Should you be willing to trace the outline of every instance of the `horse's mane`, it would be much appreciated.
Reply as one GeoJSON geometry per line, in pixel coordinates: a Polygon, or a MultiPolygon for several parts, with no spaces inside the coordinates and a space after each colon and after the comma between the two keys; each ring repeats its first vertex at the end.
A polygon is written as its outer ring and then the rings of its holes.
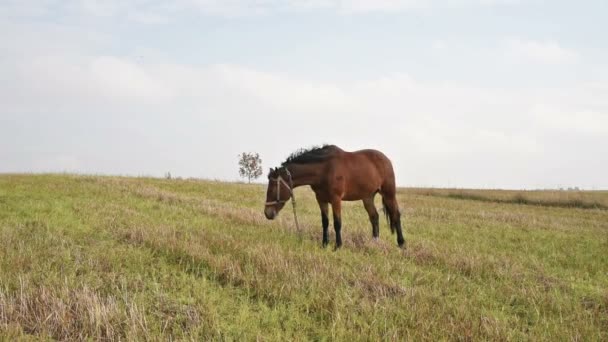
{"type": "Polygon", "coordinates": [[[305,164],[323,162],[330,158],[337,152],[342,151],[340,148],[334,145],[324,145],[320,147],[317,146],[306,149],[300,149],[292,153],[282,164],[283,167],[287,164],[305,164]]]}

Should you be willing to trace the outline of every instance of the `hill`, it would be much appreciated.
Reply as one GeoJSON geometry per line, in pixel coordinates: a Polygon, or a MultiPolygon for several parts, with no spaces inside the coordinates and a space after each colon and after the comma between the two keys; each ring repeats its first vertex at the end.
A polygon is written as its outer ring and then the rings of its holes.
{"type": "Polygon", "coordinates": [[[485,191],[455,192],[446,190],[400,189],[399,194],[408,249],[399,250],[386,222],[381,222],[380,241],[373,242],[367,215],[360,202],[346,203],[343,210],[343,248],[337,252],[321,248],[320,214],[310,189],[297,189],[298,215],[304,233],[297,234],[289,205],[274,222],[263,217],[265,186],[204,181],[61,175],[0,175],[0,339],[43,337],[59,339],[143,339],[382,340],[607,340],[608,336],[608,212],[603,206],[608,200],[607,192],[576,192],[576,200],[557,198],[553,192],[516,193],[485,191]]]}

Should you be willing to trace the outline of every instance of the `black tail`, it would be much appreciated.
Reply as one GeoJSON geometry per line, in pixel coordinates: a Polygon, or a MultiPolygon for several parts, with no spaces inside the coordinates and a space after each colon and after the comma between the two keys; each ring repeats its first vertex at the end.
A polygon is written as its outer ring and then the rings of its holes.
{"type": "Polygon", "coordinates": [[[392,214],[389,209],[385,202],[384,197],[382,197],[383,211],[387,220],[387,224],[388,223],[391,230],[391,234],[394,234],[395,232],[395,228],[393,224],[392,223],[392,218],[391,220],[392,214]]]}

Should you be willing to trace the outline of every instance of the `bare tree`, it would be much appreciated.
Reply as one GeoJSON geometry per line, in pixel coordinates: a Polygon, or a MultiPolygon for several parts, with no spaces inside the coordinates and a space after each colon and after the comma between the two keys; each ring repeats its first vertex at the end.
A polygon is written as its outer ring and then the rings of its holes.
{"type": "Polygon", "coordinates": [[[238,161],[239,167],[239,173],[241,177],[247,178],[249,183],[251,183],[251,180],[260,177],[262,174],[262,161],[260,158],[258,153],[247,153],[243,153],[238,155],[239,159],[238,161]]]}

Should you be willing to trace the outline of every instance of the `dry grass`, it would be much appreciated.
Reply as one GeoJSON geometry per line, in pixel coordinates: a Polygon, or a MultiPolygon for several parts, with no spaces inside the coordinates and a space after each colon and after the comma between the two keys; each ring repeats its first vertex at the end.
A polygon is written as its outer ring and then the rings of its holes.
{"type": "Polygon", "coordinates": [[[34,286],[22,280],[18,291],[0,291],[0,326],[5,327],[9,335],[29,334],[39,336],[46,336],[61,340],[84,340],[88,339],[103,340],[115,340],[149,338],[146,318],[141,308],[136,304],[122,298],[117,298],[113,296],[103,296],[87,287],[76,289],[66,287],[54,288],[48,288],[44,286],[34,286]]]}

